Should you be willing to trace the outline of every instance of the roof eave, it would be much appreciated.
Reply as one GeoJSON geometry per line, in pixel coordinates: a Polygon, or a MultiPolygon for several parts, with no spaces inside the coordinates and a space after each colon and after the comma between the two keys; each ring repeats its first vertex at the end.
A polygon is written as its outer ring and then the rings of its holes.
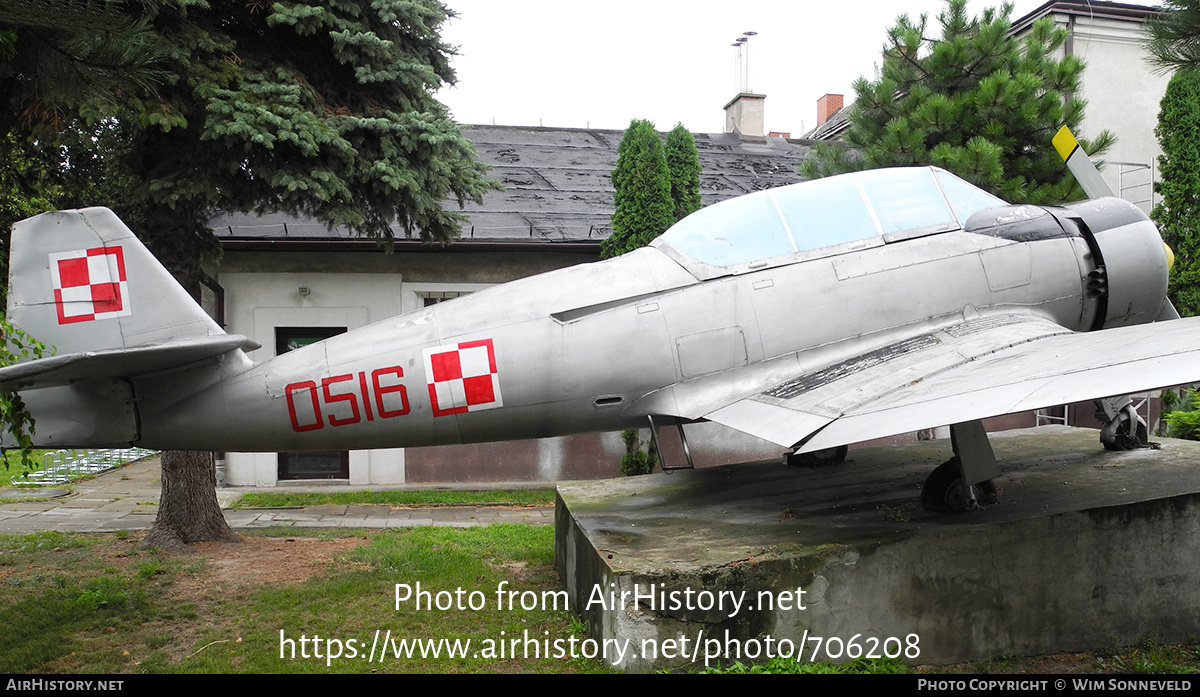
{"type": "Polygon", "coordinates": [[[1130,4],[1110,2],[1070,0],[1050,0],[1027,14],[1013,21],[1011,27],[1011,33],[1015,34],[1025,30],[1040,18],[1053,14],[1073,15],[1093,18],[1143,21],[1160,13],[1157,8],[1130,4]]]}
{"type": "MultiPolygon", "coordinates": [[[[393,250],[397,252],[415,253],[512,252],[517,253],[542,252],[599,253],[601,240],[565,241],[481,241],[459,240],[447,246],[415,240],[402,239],[393,241],[393,250]]],[[[225,251],[287,251],[310,252],[381,252],[385,249],[380,242],[372,239],[335,240],[305,239],[221,238],[220,243],[225,251]]]]}

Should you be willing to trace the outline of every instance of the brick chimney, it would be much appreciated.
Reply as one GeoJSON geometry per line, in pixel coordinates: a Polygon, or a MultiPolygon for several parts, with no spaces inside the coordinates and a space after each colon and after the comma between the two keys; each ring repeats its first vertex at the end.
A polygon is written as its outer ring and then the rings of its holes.
{"type": "Polygon", "coordinates": [[[762,94],[740,93],[724,106],[726,116],[724,132],[729,133],[735,133],[741,137],[758,138],[763,138],[764,130],[764,104],[766,96],[762,94]]]}
{"type": "Polygon", "coordinates": [[[827,94],[818,99],[817,104],[817,127],[826,122],[834,113],[843,107],[843,95],[839,94],[827,94]]]}

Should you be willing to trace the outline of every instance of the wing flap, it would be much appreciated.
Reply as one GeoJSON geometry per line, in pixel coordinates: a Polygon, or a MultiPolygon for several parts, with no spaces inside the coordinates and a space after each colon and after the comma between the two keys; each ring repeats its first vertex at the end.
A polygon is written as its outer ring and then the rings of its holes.
{"type": "Polygon", "coordinates": [[[707,419],[788,448],[805,436],[815,432],[833,421],[835,417],[808,413],[750,399],[743,399],[708,414],[707,419]]]}

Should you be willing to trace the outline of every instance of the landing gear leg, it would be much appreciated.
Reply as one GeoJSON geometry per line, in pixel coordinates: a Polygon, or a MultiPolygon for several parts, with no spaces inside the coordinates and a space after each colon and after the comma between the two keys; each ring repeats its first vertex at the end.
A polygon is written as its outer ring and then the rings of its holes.
{"type": "Polygon", "coordinates": [[[1148,447],[1148,429],[1146,423],[1138,414],[1130,396],[1122,395],[1094,401],[1097,409],[1096,416],[1104,425],[1101,430],[1100,439],[1105,449],[1111,451],[1119,451],[1148,447]]]}
{"type": "Polygon", "coordinates": [[[963,511],[975,509],[982,503],[995,502],[996,490],[992,480],[999,475],[999,469],[981,422],[975,421],[950,426],[954,457],[936,468],[928,477],[922,489],[922,506],[928,511],[963,511]]]}

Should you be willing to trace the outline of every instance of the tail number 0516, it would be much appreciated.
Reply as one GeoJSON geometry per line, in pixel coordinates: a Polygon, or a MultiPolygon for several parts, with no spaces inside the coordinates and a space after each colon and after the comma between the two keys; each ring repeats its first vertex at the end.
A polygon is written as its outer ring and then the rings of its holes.
{"type": "Polygon", "coordinates": [[[355,424],[363,420],[372,421],[376,418],[390,418],[409,414],[410,408],[405,386],[397,381],[404,376],[402,367],[394,366],[373,370],[369,375],[363,372],[331,376],[320,380],[320,387],[313,379],[288,384],[285,389],[287,406],[293,430],[302,432],[322,429],[327,423],[334,427],[355,424]]]}

